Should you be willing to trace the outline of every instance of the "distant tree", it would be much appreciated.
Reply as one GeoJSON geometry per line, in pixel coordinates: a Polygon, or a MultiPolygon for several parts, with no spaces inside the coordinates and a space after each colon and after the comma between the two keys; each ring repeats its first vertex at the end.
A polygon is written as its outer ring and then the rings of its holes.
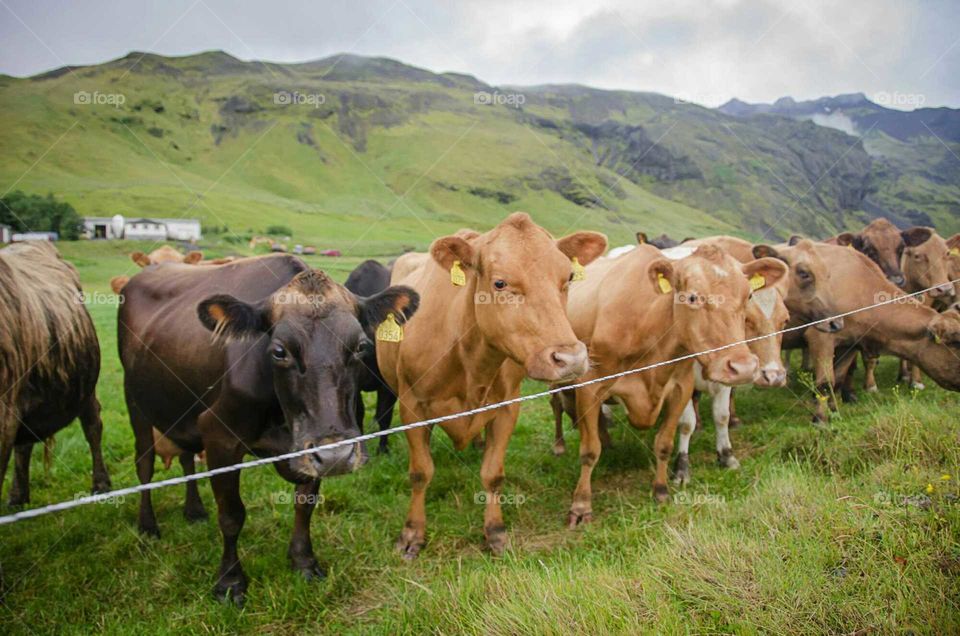
{"type": "Polygon", "coordinates": [[[45,231],[57,232],[62,240],[75,240],[79,238],[83,227],[81,218],[70,203],[57,201],[51,193],[44,197],[33,194],[27,194],[17,190],[0,198],[0,223],[11,226],[16,232],[45,231]]]}
{"type": "Polygon", "coordinates": [[[269,235],[279,235],[292,236],[293,232],[292,228],[282,225],[271,225],[266,228],[265,233],[269,235]]]}

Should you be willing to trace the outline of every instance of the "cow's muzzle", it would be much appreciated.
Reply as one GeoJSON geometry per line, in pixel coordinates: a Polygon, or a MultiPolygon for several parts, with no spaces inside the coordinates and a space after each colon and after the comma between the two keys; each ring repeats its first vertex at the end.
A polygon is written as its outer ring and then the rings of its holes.
{"type": "Polygon", "coordinates": [[[929,294],[932,298],[947,298],[955,295],[955,289],[953,283],[946,283],[930,289],[929,294]]]}
{"type": "Polygon", "coordinates": [[[589,358],[587,348],[582,342],[578,341],[574,344],[549,347],[535,354],[528,359],[525,366],[527,374],[531,379],[554,383],[574,380],[587,372],[589,368],[589,358]]]}
{"type": "Polygon", "coordinates": [[[817,323],[814,327],[818,330],[827,333],[835,333],[843,329],[844,325],[844,317],[837,317],[817,323]]]}
{"type": "Polygon", "coordinates": [[[787,373],[782,364],[776,363],[764,365],[760,368],[758,376],[754,379],[754,385],[762,388],[781,387],[786,384],[787,373]]]}
{"type": "MultiPolygon", "coordinates": [[[[361,443],[357,442],[327,449],[323,449],[297,457],[291,461],[295,470],[300,473],[314,478],[334,476],[349,473],[358,469],[367,461],[368,457],[361,443]]],[[[343,440],[343,438],[325,438],[314,442],[305,442],[303,449],[307,450],[317,448],[343,440]]]]}
{"type": "Polygon", "coordinates": [[[704,367],[706,379],[726,385],[738,385],[750,383],[755,380],[759,365],[758,357],[748,351],[746,353],[734,352],[717,358],[708,365],[704,367]]]}

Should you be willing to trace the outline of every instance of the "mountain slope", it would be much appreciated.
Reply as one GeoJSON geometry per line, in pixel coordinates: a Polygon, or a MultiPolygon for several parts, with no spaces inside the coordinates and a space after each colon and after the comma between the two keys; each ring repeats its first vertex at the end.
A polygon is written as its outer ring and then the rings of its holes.
{"type": "Polygon", "coordinates": [[[808,122],[779,117],[743,119],[655,94],[597,90],[576,86],[494,88],[468,75],[429,72],[391,60],[346,55],[298,64],[243,62],[220,51],[177,58],[137,53],[101,65],[60,69],[28,79],[0,77],[0,141],[7,150],[0,160],[3,187],[59,194],[86,215],[185,216],[202,218],[207,231],[228,226],[223,235],[238,241],[278,223],[293,228],[296,242],[312,242],[356,253],[388,253],[404,246],[424,248],[433,237],[466,226],[487,227],[515,208],[526,210],[556,234],[589,227],[607,232],[615,243],[629,242],[637,229],[680,236],[723,232],[781,237],[796,231],[825,236],[885,211],[867,204],[877,188],[875,162],[860,139],[808,122]]]}

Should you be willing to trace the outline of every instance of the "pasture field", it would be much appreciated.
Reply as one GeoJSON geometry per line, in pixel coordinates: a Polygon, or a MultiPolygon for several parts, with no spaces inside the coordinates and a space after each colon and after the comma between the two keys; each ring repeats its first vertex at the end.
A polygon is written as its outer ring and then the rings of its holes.
{"type": "MultiPolygon", "coordinates": [[[[437,473],[428,492],[428,543],[418,561],[405,563],[392,551],[408,502],[405,441],[392,436],[390,455],[376,456],[357,474],[324,481],[313,525],[314,546],[329,578],[308,584],[288,569],[285,552],[292,524],[291,487],[267,467],[244,471],[241,484],[248,514],[239,549],[251,583],[244,610],[216,603],[210,593],[222,545],[213,513],[207,523],[187,524],[181,514],[182,488],[167,488],[153,494],[163,538],[146,540],[136,533],[136,497],[0,527],[0,555],[8,588],[0,607],[0,633],[383,633],[387,634],[828,633],[960,633],[960,442],[960,397],[932,386],[918,393],[894,389],[894,360],[884,358],[879,374],[881,392],[844,406],[825,429],[811,426],[808,393],[794,374],[788,389],[739,391],[738,412],[745,424],[731,433],[742,468],[735,473],[716,467],[708,398],[702,404],[706,428],[695,435],[690,449],[694,481],[667,506],[656,507],[651,497],[653,432],[634,431],[618,412],[612,449],[605,451],[594,474],[594,523],[572,532],[562,526],[578,471],[576,432],[569,431],[567,456],[552,456],[553,417],[546,399],[526,403],[507,455],[504,511],[513,549],[498,559],[483,551],[479,450],[456,451],[440,431],[432,437],[437,473]]],[[[116,307],[104,296],[110,276],[136,271],[128,259],[129,243],[60,243],[61,252],[80,269],[101,341],[103,364],[98,393],[103,406],[105,456],[115,488],[135,484],[133,441],[122,396],[122,374],[116,351],[116,307]]],[[[68,499],[90,488],[90,458],[79,426],[75,423],[58,435],[52,466],[45,470],[37,448],[33,473],[33,506],[68,499]]],[[[312,259],[341,282],[360,258],[312,259]]],[[[209,512],[216,513],[209,483],[201,482],[200,491],[209,512]]],[[[180,474],[177,466],[155,477],[180,474]]],[[[544,389],[528,381],[526,393],[544,389]]]]}

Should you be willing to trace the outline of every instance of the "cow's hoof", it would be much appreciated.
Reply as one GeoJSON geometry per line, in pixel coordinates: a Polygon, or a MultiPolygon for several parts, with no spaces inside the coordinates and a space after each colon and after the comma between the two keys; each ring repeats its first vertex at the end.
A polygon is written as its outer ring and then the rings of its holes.
{"type": "Polygon", "coordinates": [[[851,391],[842,391],[841,396],[844,403],[852,404],[858,402],[858,398],[855,392],[851,391]]]}
{"type": "Polygon", "coordinates": [[[877,385],[871,385],[873,386],[869,386],[865,387],[865,391],[868,393],[874,393],[878,392],[878,388],[877,385]]]}
{"type": "Polygon", "coordinates": [[[665,504],[670,500],[669,491],[665,484],[654,484],[654,498],[657,504],[665,504]]]}
{"type": "Polygon", "coordinates": [[[314,559],[301,564],[293,563],[292,567],[295,571],[299,572],[306,581],[319,581],[326,578],[326,573],[316,560],[314,559]]]}
{"type": "Polygon", "coordinates": [[[381,443],[378,447],[378,454],[383,455],[389,455],[390,452],[388,444],[381,443]]]}
{"type": "Polygon", "coordinates": [[[509,537],[506,530],[503,526],[491,529],[485,532],[486,538],[486,545],[493,555],[498,557],[503,555],[509,546],[509,537]]]}
{"type": "Polygon", "coordinates": [[[742,421],[739,417],[735,416],[730,416],[728,424],[728,428],[737,428],[742,425],[742,421]]]}
{"type": "Polygon", "coordinates": [[[20,508],[24,506],[30,502],[29,496],[25,496],[12,491],[8,499],[8,505],[12,508],[20,508]]]}
{"type": "Polygon", "coordinates": [[[221,581],[216,584],[213,590],[214,597],[223,604],[231,604],[241,609],[245,604],[246,581],[237,581],[232,583],[228,583],[221,581]]]}
{"type": "Polygon", "coordinates": [[[416,559],[425,544],[424,536],[422,532],[417,532],[411,528],[405,527],[395,546],[397,551],[403,559],[408,560],[416,559]]]}
{"type": "Polygon", "coordinates": [[[718,462],[720,466],[732,470],[738,470],[740,467],[740,463],[732,453],[732,449],[726,449],[722,452],[718,453],[718,462]]]}
{"type": "Polygon", "coordinates": [[[91,490],[92,494],[100,494],[108,492],[112,489],[112,485],[110,479],[106,478],[107,479],[98,479],[93,482],[91,490]]]}
{"type": "Polygon", "coordinates": [[[568,529],[572,530],[581,525],[584,525],[592,522],[592,510],[584,510],[579,512],[572,510],[568,512],[566,525],[568,529]]]}
{"type": "Polygon", "coordinates": [[[185,507],[183,511],[184,517],[188,523],[200,523],[208,520],[209,516],[205,508],[201,506],[197,507],[185,507]]]}
{"type": "Polygon", "coordinates": [[[556,456],[560,456],[566,453],[566,449],[564,441],[558,441],[553,444],[552,449],[552,453],[556,456]]]}
{"type": "Polygon", "coordinates": [[[917,382],[912,382],[910,386],[911,386],[911,389],[916,390],[925,390],[925,386],[923,383],[917,382]]]}
{"type": "Polygon", "coordinates": [[[673,483],[680,486],[684,486],[690,482],[690,470],[689,457],[687,453],[679,453],[676,458],[674,468],[674,472],[673,483]]]}
{"type": "Polygon", "coordinates": [[[151,538],[160,540],[161,535],[158,526],[154,525],[143,525],[141,524],[138,528],[140,535],[151,538]]]}

